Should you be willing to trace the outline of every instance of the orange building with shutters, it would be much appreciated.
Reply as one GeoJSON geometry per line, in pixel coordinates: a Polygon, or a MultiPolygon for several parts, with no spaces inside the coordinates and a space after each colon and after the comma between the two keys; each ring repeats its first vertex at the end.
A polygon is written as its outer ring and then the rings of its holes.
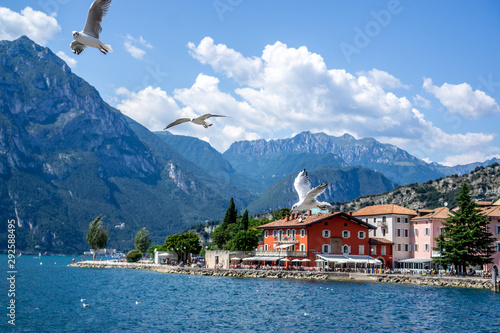
{"type": "Polygon", "coordinates": [[[302,266],[316,266],[317,261],[329,262],[331,268],[337,262],[361,262],[369,258],[370,250],[368,231],[375,228],[369,224],[349,214],[341,212],[313,214],[309,211],[307,215],[295,215],[257,227],[263,230],[263,239],[255,254],[256,261],[272,261],[272,259],[280,258],[289,266],[300,261],[302,266]]]}

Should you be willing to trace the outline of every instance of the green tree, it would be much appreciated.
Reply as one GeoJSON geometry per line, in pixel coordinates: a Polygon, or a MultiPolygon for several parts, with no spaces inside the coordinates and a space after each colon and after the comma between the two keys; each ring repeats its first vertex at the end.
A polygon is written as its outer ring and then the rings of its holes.
{"type": "Polygon", "coordinates": [[[259,240],[259,235],[257,231],[253,230],[246,231],[242,230],[235,235],[231,241],[232,245],[231,250],[238,251],[251,251],[257,248],[259,240]]]}
{"type": "Polygon", "coordinates": [[[273,216],[274,220],[279,220],[291,215],[291,210],[288,208],[281,208],[281,209],[273,211],[273,216]]]}
{"type": "Polygon", "coordinates": [[[201,246],[200,244],[198,235],[190,232],[188,232],[181,234],[175,234],[167,237],[165,241],[164,248],[174,252],[178,255],[179,260],[182,260],[184,254],[192,253],[195,254],[199,254],[201,250],[201,246]]]}
{"type": "Polygon", "coordinates": [[[227,243],[231,239],[233,235],[233,231],[236,225],[237,219],[237,211],[235,207],[233,198],[231,198],[229,205],[222,223],[215,229],[212,236],[213,242],[219,249],[223,248],[225,243],[227,243]]]}
{"type": "Polygon", "coordinates": [[[238,221],[237,226],[237,231],[247,231],[249,226],[249,216],[248,210],[245,210],[245,211],[242,216],[238,221]]]}
{"type": "Polygon", "coordinates": [[[90,223],[88,231],[86,238],[88,244],[93,251],[93,259],[94,261],[99,250],[105,248],[107,244],[108,238],[108,232],[104,228],[101,220],[102,216],[100,214],[95,220],[90,223]]]}
{"type": "Polygon", "coordinates": [[[154,259],[154,254],[155,248],[158,251],[169,251],[167,248],[166,250],[164,245],[153,245],[147,249],[147,251],[150,255],[150,257],[154,259]]]}
{"type": "Polygon", "coordinates": [[[229,206],[226,212],[225,216],[221,225],[225,228],[229,225],[231,224],[235,224],[237,221],[237,210],[235,207],[234,201],[232,197],[230,200],[229,206]]]}
{"type": "Polygon", "coordinates": [[[127,262],[136,262],[140,260],[143,254],[141,251],[134,249],[129,252],[126,257],[127,262]]]}
{"type": "Polygon", "coordinates": [[[151,239],[150,239],[148,230],[144,227],[137,232],[137,233],[135,237],[134,244],[135,249],[141,251],[139,252],[145,253],[148,249],[151,243],[151,239]]]}
{"type": "Polygon", "coordinates": [[[442,234],[436,238],[437,246],[434,250],[441,251],[441,258],[432,258],[436,262],[441,262],[446,265],[454,264],[458,272],[465,272],[465,266],[472,265],[482,265],[493,262],[491,257],[494,252],[493,245],[495,241],[492,234],[488,230],[488,226],[489,222],[485,216],[481,214],[476,203],[471,199],[468,185],[464,182],[457,200],[459,208],[454,214],[447,218],[443,223],[445,228],[442,234]]]}

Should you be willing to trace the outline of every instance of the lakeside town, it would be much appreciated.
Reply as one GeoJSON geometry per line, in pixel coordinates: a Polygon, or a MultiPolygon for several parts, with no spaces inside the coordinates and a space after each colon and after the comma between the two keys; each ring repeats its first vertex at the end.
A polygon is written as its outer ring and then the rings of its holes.
{"type": "MultiPolygon", "coordinates": [[[[339,278],[346,277],[365,280],[367,275],[394,274],[442,277],[462,277],[486,279],[493,279],[493,290],[498,291],[496,280],[500,263],[500,199],[493,201],[473,201],[468,197],[468,188],[464,185],[461,192],[467,195],[461,202],[463,209],[459,206],[414,210],[393,204],[367,206],[354,212],[330,212],[318,208],[302,213],[287,214],[282,218],[256,226],[251,230],[260,234],[255,247],[250,240],[243,251],[233,244],[232,249],[219,248],[215,245],[208,249],[202,249],[196,234],[190,233],[168,236],[164,245],[150,247],[149,237],[144,228],[136,237],[136,243],[145,243],[151,258],[147,260],[138,249],[131,251],[126,257],[126,261],[161,266],[215,270],[246,271],[234,276],[256,276],[247,271],[304,272],[310,275],[299,275],[306,279],[317,273],[329,274],[327,278],[339,278]],[[482,225],[467,225],[469,229],[479,228],[490,244],[465,260],[451,258],[453,251],[450,247],[450,242],[453,218],[468,219],[478,215],[482,225]],[[182,237],[190,237],[195,250],[181,241],[182,237]],[[474,209],[464,214],[468,204],[474,209]]],[[[236,234],[247,236],[250,232],[247,211],[233,227],[242,229],[236,234]]],[[[224,228],[224,221],[213,233],[215,244],[224,228]]],[[[234,206],[230,204],[225,219],[236,214],[234,206]]],[[[115,263],[125,261],[116,258],[115,263]]],[[[175,269],[166,270],[175,273],[175,269]]]]}

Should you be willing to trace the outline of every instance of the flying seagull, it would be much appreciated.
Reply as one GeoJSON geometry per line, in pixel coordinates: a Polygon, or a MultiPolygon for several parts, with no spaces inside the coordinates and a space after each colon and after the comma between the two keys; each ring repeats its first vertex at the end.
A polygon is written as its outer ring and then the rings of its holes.
{"type": "Polygon", "coordinates": [[[328,183],[323,183],[312,189],[307,173],[304,169],[299,173],[294,182],[294,187],[299,196],[299,201],[292,206],[291,213],[307,210],[318,207],[323,210],[332,206],[327,202],[319,202],[316,198],[326,190],[328,183]]]}
{"type": "Polygon", "coordinates": [[[106,54],[113,51],[110,45],[102,43],[99,39],[99,35],[102,31],[101,23],[103,18],[105,17],[113,0],[95,0],[90,7],[84,29],[80,32],[74,31],[72,32],[74,40],[70,45],[70,47],[74,53],[78,55],[88,46],[97,48],[104,54],[106,54]]]}
{"type": "Polygon", "coordinates": [[[165,130],[176,125],[187,122],[191,122],[195,124],[201,125],[206,128],[213,125],[213,124],[206,122],[205,120],[211,117],[227,117],[223,115],[217,115],[208,113],[203,115],[196,118],[180,118],[169,124],[164,130],[165,130]]]}

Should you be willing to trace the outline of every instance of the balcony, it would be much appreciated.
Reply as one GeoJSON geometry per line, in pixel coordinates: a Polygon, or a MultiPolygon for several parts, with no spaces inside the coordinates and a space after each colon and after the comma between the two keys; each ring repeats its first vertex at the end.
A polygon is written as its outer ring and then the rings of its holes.
{"type": "Polygon", "coordinates": [[[385,221],[381,221],[377,222],[377,227],[381,227],[386,228],[387,226],[387,222],[385,221]]]}
{"type": "Polygon", "coordinates": [[[276,257],[307,257],[307,251],[287,251],[283,250],[285,251],[255,251],[255,256],[276,257]]]}
{"type": "Polygon", "coordinates": [[[274,243],[285,244],[294,244],[299,243],[299,240],[292,236],[285,236],[279,237],[275,237],[274,243]]]}

